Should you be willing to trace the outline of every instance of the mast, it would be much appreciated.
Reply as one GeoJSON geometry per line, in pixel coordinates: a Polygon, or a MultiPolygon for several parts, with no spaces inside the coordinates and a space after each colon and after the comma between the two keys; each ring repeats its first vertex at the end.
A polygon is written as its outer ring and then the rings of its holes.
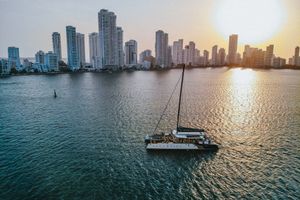
{"type": "Polygon", "coordinates": [[[181,80],[180,92],[179,101],[178,109],[177,120],[177,132],[179,127],[180,112],[181,107],[182,93],[183,83],[184,79],[185,65],[183,65],[183,68],[181,80]]]}

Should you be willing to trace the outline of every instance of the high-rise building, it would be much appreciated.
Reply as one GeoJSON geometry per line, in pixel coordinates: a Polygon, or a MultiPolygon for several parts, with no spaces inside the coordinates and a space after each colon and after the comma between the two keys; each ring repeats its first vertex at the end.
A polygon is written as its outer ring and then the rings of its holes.
{"type": "Polygon", "coordinates": [[[40,50],[41,51],[38,51],[35,55],[35,62],[41,64],[45,64],[45,56],[44,52],[40,50]]]}
{"type": "Polygon", "coordinates": [[[147,49],[148,50],[145,50],[139,54],[139,63],[142,64],[146,58],[152,56],[152,51],[147,49]]]}
{"type": "Polygon", "coordinates": [[[167,51],[167,57],[166,66],[171,67],[172,65],[172,46],[168,46],[167,51]]]}
{"type": "Polygon", "coordinates": [[[78,70],[80,66],[79,60],[78,57],[79,55],[77,50],[76,33],[76,28],[72,26],[68,26],[66,27],[67,45],[68,63],[69,68],[73,71],[78,70]]]}
{"type": "Polygon", "coordinates": [[[136,65],[137,63],[137,42],[134,40],[130,40],[125,43],[125,65],[136,65]]]}
{"type": "Polygon", "coordinates": [[[228,63],[229,65],[236,64],[236,56],[237,52],[238,40],[238,35],[236,34],[234,34],[229,36],[229,40],[228,57],[228,63]]]}
{"type": "Polygon", "coordinates": [[[225,64],[226,55],[225,50],[224,48],[220,48],[219,51],[218,56],[218,60],[217,64],[221,66],[224,66],[225,64]]]}
{"type": "Polygon", "coordinates": [[[206,66],[208,65],[209,61],[209,51],[205,50],[203,52],[203,57],[204,57],[203,61],[203,65],[206,66]]]}
{"type": "Polygon", "coordinates": [[[156,64],[163,68],[165,67],[169,67],[169,61],[168,54],[169,50],[168,41],[168,34],[163,32],[164,31],[160,30],[156,32],[155,52],[156,60],[156,64]]]}
{"type": "Polygon", "coordinates": [[[243,55],[243,59],[242,63],[244,66],[255,67],[261,67],[265,66],[265,63],[266,51],[261,50],[263,49],[253,48],[248,45],[245,45],[245,47],[243,55]]]}
{"type": "Polygon", "coordinates": [[[178,41],[174,41],[173,44],[173,50],[172,54],[173,62],[175,65],[182,64],[183,62],[183,39],[179,39],[178,41]]]}
{"type": "Polygon", "coordinates": [[[195,63],[193,64],[197,65],[201,65],[201,61],[200,50],[196,49],[195,50],[195,56],[194,61],[195,63]]]}
{"type": "Polygon", "coordinates": [[[76,46],[78,54],[78,56],[80,67],[84,67],[86,62],[85,55],[85,38],[84,34],[78,33],[76,33],[76,46]]]}
{"type": "Polygon", "coordinates": [[[216,66],[218,63],[218,46],[216,45],[215,44],[212,48],[212,54],[211,61],[211,65],[216,66]]]}
{"type": "Polygon", "coordinates": [[[8,66],[10,69],[14,69],[13,68],[19,71],[20,69],[21,71],[21,66],[19,52],[19,48],[15,47],[8,47],[8,66]]]}
{"type": "Polygon", "coordinates": [[[58,71],[58,58],[57,54],[52,52],[53,51],[49,51],[49,52],[45,54],[45,65],[48,69],[48,71],[58,71]]]}
{"type": "Polygon", "coordinates": [[[62,60],[61,44],[61,38],[59,33],[57,32],[53,32],[52,37],[53,52],[56,54],[57,54],[58,58],[58,60],[62,60]]]}
{"type": "Polygon", "coordinates": [[[294,65],[296,66],[300,66],[300,62],[299,51],[299,47],[298,45],[295,49],[294,60],[294,65]]]}
{"type": "Polygon", "coordinates": [[[286,59],[278,57],[275,57],[273,60],[272,66],[276,68],[278,68],[283,67],[286,63],[286,59]]]}
{"type": "Polygon", "coordinates": [[[121,67],[124,66],[124,57],[123,42],[123,31],[121,27],[117,27],[117,66],[121,67]]]}
{"type": "Polygon", "coordinates": [[[183,51],[183,58],[184,64],[189,65],[190,64],[189,61],[190,56],[189,53],[190,55],[189,45],[185,45],[185,47],[183,51]]]}
{"type": "Polygon", "coordinates": [[[265,66],[271,66],[272,64],[273,53],[274,49],[274,45],[270,45],[266,47],[265,59],[263,60],[265,60],[264,63],[265,66]]]}
{"type": "MultiPolygon", "coordinates": [[[[122,59],[120,59],[120,45],[121,41],[119,40],[123,40],[123,31],[119,28],[117,31],[116,20],[116,15],[112,12],[109,11],[105,9],[101,9],[99,13],[98,14],[98,19],[99,39],[100,47],[101,67],[103,68],[114,69],[118,67],[122,61],[122,59]]],[[[122,54],[124,54],[123,51],[122,54]]],[[[122,48],[123,50],[123,45],[122,48]]]]}
{"type": "Polygon", "coordinates": [[[143,51],[141,54],[140,52],[139,58],[139,62],[143,67],[145,69],[149,69],[155,65],[155,59],[152,55],[152,54],[151,50],[147,50],[143,51]]]}
{"type": "Polygon", "coordinates": [[[10,68],[8,64],[8,60],[4,59],[0,59],[0,75],[6,75],[10,73],[10,68]]]}
{"type": "Polygon", "coordinates": [[[93,68],[96,69],[100,69],[101,67],[100,49],[99,42],[99,34],[95,32],[90,34],[89,35],[89,46],[90,62],[93,68]]]}
{"type": "Polygon", "coordinates": [[[195,48],[196,50],[195,44],[192,40],[190,43],[189,41],[189,52],[188,57],[189,55],[188,60],[188,64],[195,65],[195,48]]]}

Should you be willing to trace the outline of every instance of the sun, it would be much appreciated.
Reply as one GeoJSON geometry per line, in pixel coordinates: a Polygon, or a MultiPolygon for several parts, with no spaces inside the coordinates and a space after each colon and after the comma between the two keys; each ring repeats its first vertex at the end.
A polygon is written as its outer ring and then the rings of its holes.
{"type": "Polygon", "coordinates": [[[279,0],[217,0],[216,2],[213,19],[215,28],[223,37],[227,39],[229,35],[234,34],[239,34],[239,42],[246,44],[257,44],[262,43],[272,38],[275,34],[281,30],[285,17],[285,13],[283,3],[279,0]]]}

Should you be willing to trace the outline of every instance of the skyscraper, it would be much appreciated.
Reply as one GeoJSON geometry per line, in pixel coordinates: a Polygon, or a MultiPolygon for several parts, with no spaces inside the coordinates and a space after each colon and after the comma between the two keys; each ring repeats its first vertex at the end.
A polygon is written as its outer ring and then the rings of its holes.
{"type": "Polygon", "coordinates": [[[167,51],[167,56],[166,65],[167,67],[171,67],[172,65],[172,47],[170,46],[168,46],[167,51]]]}
{"type": "Polygon", "coordinates": [[[68,63],[69,67],[72,71],[77,70],[78,70],[80,65],[78,57],[79,55],[77,50],[76,37],[76,28],[72,26],[67,26],[66,29],[67,41],[67,45],[68,63]]]}
{"type": "Polygon", "coordinates": [[[41,64],[45,64],[45,56],[44,52],[40,50],[41,51],[38,51],[35,55],[35,62],[41,64]]]}
{"type": "Polygon", "coordinates": [[[99,42],[99,34],[95,32],[90,34],[89,35],[89,44],[90,62],[91,64],[94,69],[100,69],[101,67],[100,49],[99,42]]]}
{"type": "Polygon", "coordinates": [[[204,63],[203,63],[205,66],[208,65],[209,56],[209,52],[206,50],[204,50],[203,55],[204,59],[204,63]]]}
{"type": "Polygon", "coordinates": [[[228,63],[229,65],[236,64],[236,57],[237,51],[238,39],[238,35],[236,34],[234,34],[229,36],[229,40],[228,57],[228,63]]]}
{"type": "Polygon", "coordinates": [[[52,39],[53,51],[56,55],[57,53],[58,59],[58,60],[62,60],[61,45],[61,38],[59,33],[58,32],[54,32],[52,35],[52,39]]]}
{"type": "Polygon", "coordinates": [[[167,67],[168,67],[169,63],[168,52],[168,34],[163,32],[164,31],[160,30],[156,32],[155,50],[156,62],[156,64],[162,67],[162,68],[167,67]]]}
{"type": "Polygon", "coordinates": [[[274,49],[274,45],[270,45],[266,47],[266,49],[264,63],[265,66],[271,66],[272,64],[273,53],[274,49]]]}
{"type": "Polygon", "coordinates": [[[212,52],[211,65],[215,66],[215,65],[219,64],[217,63],[218,57],[218,46],[216,45],[215,44],[212,48],[212,52]]]}
{"type": "Polygon", "coordinates": [[[123,42],[123,31],[121,27],[117,27],[117,66],[122,67],[124,64],[124,57],[123,42]]]}
{"type": "Polygon", "coordinates": [[[136,65],[137,63],[137,42],[134,40],[130,40],[125,43],[125,65],[136,65]]]}
{"type": "Polygon", "coordinates": [[[296,66],[300,66],[299,50],[299,46],[298,45],[295,49],[294,61],[294,65],[296,66]]]}
{"type": "Polygon", "coordinates": [[[225,64],[225,60],[226,56],[225,49],[224,48],[220,48],[219,51],[218,56],[218,60],[217,64],[221,66],[224,66],[225,64]]]}
{"type": "Polygon", "coordinates": [[[117,67],[118,67],[120,61],[119,56],[120,52],[118,52],[120,45],[118,45],[118,43],[121,38],[121,29],[119,29],[117,33],[116,19],[116,15],[112,12],[109,12],[109,11],[105,9],[101,9],[99,13],[98,14],[98,20],[99,38],[100,48],[101,66],[102,68],[106,68],[113,69],[117,67]]]}
{"type": "Polygon", "coordinates": [[[84,67],[86,62],[85,55],[85,38],[84,34],[78,33],[76,33],[76,46],[78,54],[79,61],[80,67],[84,67]]]}
{"type": "Polygon", "coordinates": [[[196,50],[195,45],[195,44],[192,40],[190,43],[189,41],[189,51],[188,64],[194,65],[195,63],[195,48],[196,50]]]}
{"type": "Polygon", "coordinates": [[[21,70],[21,66],[19,52],[19,48],[15,47],[8,47],[8,67],[11,69],[21,70]]]}
{"type": "Polygon", "coordinates": [[[178,41],[174,41],[173,44],[173,49],[172,54],[173,62],[175,65],[182,64],[183,62],[183,39],[179,39],[178,41]]]}

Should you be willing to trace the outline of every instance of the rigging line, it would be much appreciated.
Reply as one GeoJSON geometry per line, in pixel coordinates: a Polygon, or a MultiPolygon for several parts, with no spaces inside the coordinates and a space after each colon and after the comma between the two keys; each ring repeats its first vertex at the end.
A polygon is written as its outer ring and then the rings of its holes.
{"type": "Polygon", "coordinates": [[[162,115],[161,115],[159,120],[152,134],[155,134],[156,131],[159,125],[159,124],[161,121],[163,117],[163,115],[164,115],[171,100],[173,95],[174,95],[176,89],[182,77],[180,75],[180,77],[177,82],[174,89],[173,90],[170,97],[169,98],[167,103],[162,113],[162,115]]]}

